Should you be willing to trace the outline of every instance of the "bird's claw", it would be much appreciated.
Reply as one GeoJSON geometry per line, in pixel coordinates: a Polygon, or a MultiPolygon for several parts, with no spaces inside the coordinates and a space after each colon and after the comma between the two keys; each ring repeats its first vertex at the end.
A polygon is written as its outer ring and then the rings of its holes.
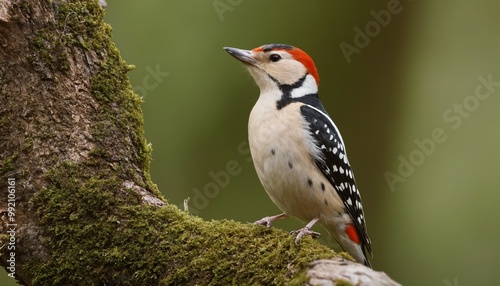
{"type": "Polygon", "coordinates": [[[296,238],[295,239],[295,244],[299,244],[298,243],[302,237],[306,235],[310,235],[313,239],[317,239],[320,238],[321,234],[318,232],[316,232],[309,229],[311,228],[305,227],[298,230],[292,231],[291,230],[290,234],[297,234],[296,238]]]}
{"type": "Polygon", "coordinates": [[[261,225],[265,226],[269,228],[272,227],[272,221],[271,217],[265,217],[261,219],[254,222],[254,224],[261,225]]]}
{"type": "Polygon", "coordinates": [[[253,223],[265,226],[269,228],[273,225],[271,223],[276,220],[285,218],[288,216],[284,213],[281,214],[272,216],[268,216],[261,219],[253,223]]]}

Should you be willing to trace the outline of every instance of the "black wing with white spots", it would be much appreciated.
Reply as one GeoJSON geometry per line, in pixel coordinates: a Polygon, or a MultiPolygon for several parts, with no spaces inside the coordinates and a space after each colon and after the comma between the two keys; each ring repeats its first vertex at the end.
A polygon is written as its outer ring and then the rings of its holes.
{"type": "Polygon", "coordinates": [[[361,204],[361,198],[356,186],[353,172],[348,161],[344,144],[340,134],[334,123],[330,118],[322,105],[318,100],[314,106],[306,104],[302,105],[300,109],[303,117],[309,124],[310,132],[314,139],[317,146],[321,151],[322,158],[314,158],[317,165],[329,182],[333,185],[344,204],[347,211],[351,217],[358,232],[362,243],[371,254],[370,241],[367,234],[363,210],[361,204]]]}

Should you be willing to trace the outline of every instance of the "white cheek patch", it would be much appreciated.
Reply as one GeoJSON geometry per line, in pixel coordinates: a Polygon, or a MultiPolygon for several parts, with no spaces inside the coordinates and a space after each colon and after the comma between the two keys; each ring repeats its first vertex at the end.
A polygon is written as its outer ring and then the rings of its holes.
{"type": "Polygon", "coordinates": [[[298,98],[308,94],[315,94],[318,92],[318,88],[316,82],[316,81],[312,75],[308,74],[305,79],[305,80],[301,86],[292,90],[291,94],[291,98],[298,98]]]}
{"type": "Polygon", "coordinates": [[[270,90],[276,89],[276,83],[261,69],[257,67],[253,66],[248,66],[248,68],[249,72],[259,87],[261,94],[267,92],[270,90]]]}
{"type": "Polygon", "coordinates": [[[307,71],[303,64],[297,61],[291,57],[288,53],[284,53],[281,60],[277,62],[270,62],[262,64],[262,69],[268,74],[275,79],[282,85],[292,85],[294,84],[306,75],[307,71]]]}

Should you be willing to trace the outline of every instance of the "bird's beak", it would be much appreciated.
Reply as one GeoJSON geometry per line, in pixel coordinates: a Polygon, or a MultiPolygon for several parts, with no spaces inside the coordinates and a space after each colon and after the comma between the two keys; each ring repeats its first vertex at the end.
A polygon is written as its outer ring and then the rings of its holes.
{"type": "Polygon", "coordinates": [[[230,47],[224,47],[224,51],[225,50],[232,56],[245,64],[252,65],[256,65],[257,61],[252,55],[252,51],[248,50],[239,49],[230,47]]]}

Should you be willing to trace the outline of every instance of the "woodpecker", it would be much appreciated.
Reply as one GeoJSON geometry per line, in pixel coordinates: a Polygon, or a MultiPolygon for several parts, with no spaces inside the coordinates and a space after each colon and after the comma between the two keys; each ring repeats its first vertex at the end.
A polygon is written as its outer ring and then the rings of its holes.
{"type": "Polygon", "coordinates": [[[245,64],[260,89],[260,95],[250,114],[248,128],[250,151],[258,177],[270,198],[283,213],[278,215],[266,217],[256,222],[270,227],[272,221],[287,217],[294,217],[308,223],[304,228],[293,232],[297,234],[296,243],[306,234],[317,238],[319,234],[310,228],[318,221],[340,245],[347,252],[357,261],[371,267],[370,263],[365,253],[371,254],[371,243],[367,232],[360,194],[356,185],[353,172],[348,160],[344,143],[339,131],[320,101],[318,96],[319,76],[312,58],[299,48],[284,44],[268,44],[249,50],[228,47],[224,48],[229,54],[245,64]]]}

